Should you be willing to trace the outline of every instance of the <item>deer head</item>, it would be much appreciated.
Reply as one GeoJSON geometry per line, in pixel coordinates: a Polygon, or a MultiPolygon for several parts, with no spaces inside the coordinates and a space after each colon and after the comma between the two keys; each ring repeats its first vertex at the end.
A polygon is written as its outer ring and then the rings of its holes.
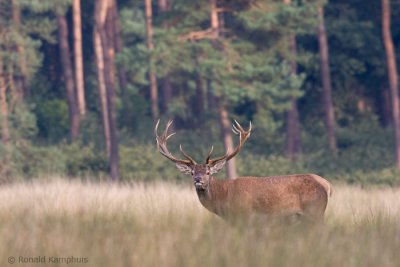
{"type": "Polygon", "coordinates": [[[199,190],[205,190],[208,188],[211,176],[221,170],[227,161],[233,158],[240,150],[250,135],[252,128],[251,121],[248,131],[244,130],[240,124],[235,119],[235,124],[233,124],[232,131],[239,136],[239,142],[232,152],[228,151],[223,156],[213,159],[211,157],[213,146],[210,150],[204,164],[198,164],[183,150],[180,144],[180,150],[183,155],[184,159],[179,159],[173,156],[169,151],[167,147],[167,140],[175,134],[175,133],[168,134],[168,130],[172,124],[172,120],[168,122],[166,128],[160,137],[158,133],[159,120],[157,123],[154,130],[157,143],[158,151],[164,156],[175,163],[179,171],[185,174],[188,174],[192,176],[195,187],[199,190]]]}

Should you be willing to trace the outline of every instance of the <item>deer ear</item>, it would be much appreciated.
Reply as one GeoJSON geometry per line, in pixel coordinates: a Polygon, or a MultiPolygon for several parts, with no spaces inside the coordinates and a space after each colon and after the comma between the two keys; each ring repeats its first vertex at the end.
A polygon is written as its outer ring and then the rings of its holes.
{"type": "Polygon", "coordinates": [[[223,161],[216,162],[214,165],[210,166],[210,174],[214,174],[220,171],[224,166],[226,162],[226,160],[221,160],[223,161]]]}
{"type": "Polygon", "coordinates": [[[179,171],[185,174],[191,174],[192,170],[192,165],[188,165],[183,163],[176,163],[176,167],[177,167],[179,171]]]}

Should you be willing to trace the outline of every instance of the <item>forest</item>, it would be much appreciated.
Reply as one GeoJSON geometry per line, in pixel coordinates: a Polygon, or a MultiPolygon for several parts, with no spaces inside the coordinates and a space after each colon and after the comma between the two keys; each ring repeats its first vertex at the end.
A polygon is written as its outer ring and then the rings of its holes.
{"type": "Polygon", "coordinates": [[[101,180],[126,181],[183,180],[174,165],[158,154],[153,130],[159,119],[161,129],[172,119],[175,135],[169,142],[169,149],[180,158],[179,144],[198,161],[203,162],[212,145],[215,155],[222,155],[240,140],[230,130],[235,119],[246,128],[251,120],[253,127],[251,136],[237,158],[229,161],[221,177],[234,178],[240,175],[274,175],[304,172],[313,172],[333,180],[364,185],[371,184],[400,185],[400,115],[397,66],[400,45],[400,4],[395,1],[330,0],[201,0],[197,1],[177,0],[99,0],[91,1],[69,0],[0,0],[0,182],[29,179],[50,174],[72,177],[88,177],[101,180]]]}

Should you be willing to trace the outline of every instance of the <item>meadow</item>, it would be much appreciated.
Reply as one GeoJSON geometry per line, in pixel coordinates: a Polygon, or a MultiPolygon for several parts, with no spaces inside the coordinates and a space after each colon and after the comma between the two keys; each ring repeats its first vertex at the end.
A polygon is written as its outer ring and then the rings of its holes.
{"type": "Polygon", "coordinates": [[[51,178],[43,180],[7,184],[0,186],[0,266],[157,266],[297,266],[347,266],[400,266],[400,188],[363,188],[345,185],[335,185],[333,195],[329,202],[324,225],[309,228],[276,226],[256,227],[250,223],[234,227],[207,211],[200,205],[194,190],[190,185],[163,182],[112,184],[104,182],[93,182],[74,179],[51,178]]]}

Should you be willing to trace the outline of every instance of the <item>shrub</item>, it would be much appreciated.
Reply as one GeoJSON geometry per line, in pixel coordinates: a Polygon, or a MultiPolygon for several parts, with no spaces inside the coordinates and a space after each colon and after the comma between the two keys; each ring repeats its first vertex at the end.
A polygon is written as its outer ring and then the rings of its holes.
{"type": "Polygon", "coordinates": [[[36,177],[45,174],[61,173],[60,174],[66,173],[66,156],[61,149],[57,146],[51,146],[47,147],[41,146],[35,146],[27,142],[22,145],[14,147],[12,152],[13,164],[12,166],[14,175],[21,176],[29,178],[36,177]]]}
{"type": "Polygon", "coordinates": [[[123,180],[140,180],[144,181],[163,180],[180,180],[183,176],[176,169],[175,165],[171,162],[160,155],[156,150],[154,145],[142,144],[136,144],[129,147],[120,146],[120,166],[121,176],[123,180]]]}
{"type": "Polygon", "coordinates": [[[65,144],[62,149],[65,155],[66,174],[70,176],[103,176],[107,173],[109,168],[108,166],[107,155],[103,152],[98,151],[93,144],[84,145],[78,142],[68,145],[65,144]]]}
{"type": "Polygon", "coordinates": [[[258,155],[254,154],[247,153],[239,156],[237,161],[238,165],[237,169],[239,175],[254,176],[270,176],[290,174],[307,172],[304,167],[302,161],[296,162],[291,162],[285,158],[280,156],[271,155],[271,156],[258,155]]]}

